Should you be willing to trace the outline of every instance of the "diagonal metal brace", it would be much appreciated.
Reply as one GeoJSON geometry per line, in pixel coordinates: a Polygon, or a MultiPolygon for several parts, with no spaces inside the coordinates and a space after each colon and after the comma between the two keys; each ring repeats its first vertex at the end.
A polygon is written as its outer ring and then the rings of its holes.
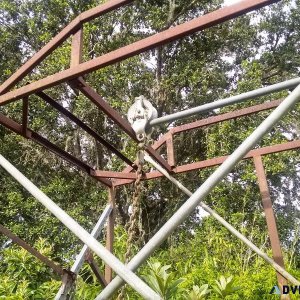
{"type": "MultiPolygon", "coordinates": [[[[68,276],[68,274],[66,274],[63,278],[61,287],[56,295],[55,300],[65,300],[74,283],[75,279],[74,277],[68,276]]],[[[97,239],[98,238],[105,223],[108,217],[112,211],[112,207],[111,205],[107,205],[96,224],[91,233],[91,237],[92,236],[97,239]]],[[[78,274],[83,264],[84,264],[85,258],[89,249],[87,245],[84,245],[78,256],[77,256],[75,261],[72,267],[71,266],[71,271],[76,275],[78,274]]]]}

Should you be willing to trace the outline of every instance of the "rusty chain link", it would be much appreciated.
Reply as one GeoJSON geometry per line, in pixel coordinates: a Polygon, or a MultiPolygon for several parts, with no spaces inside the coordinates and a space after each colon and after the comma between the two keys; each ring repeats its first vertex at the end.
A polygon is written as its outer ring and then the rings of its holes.
{"type": "MultiPolygon", "coordinates": [[[[144,243],[145,232],[143,228],[142,221],[142,216],[141,199],[142,189],[141,180],[143,175],[144,153],[145,142],[139,144],[139,149],[137,153],[137,158],[136,163],[137,167],[136,174],[136,179],[134,183],[134,190],[131,204],[132,208],[132,212],[130,216],[129,221],[126,227],[128,234],[127,245],[127,249],[125,255],[125,263],[127,263],[133,254],[133,245],[134,239],[138,245],[144,243]]],[[[117,300],[125,300],[125,285],[121,290],[118,296],[117,300]]]]}

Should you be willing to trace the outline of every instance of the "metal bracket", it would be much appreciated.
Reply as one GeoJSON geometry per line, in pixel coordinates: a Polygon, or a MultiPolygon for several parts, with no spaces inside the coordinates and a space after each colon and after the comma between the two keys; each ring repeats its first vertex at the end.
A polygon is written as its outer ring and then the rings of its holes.
{"type": "Polygon", "coordinates": [[[141,96],[135,98],[135,103],[129,108],[127,116],[128,120],[136,134],[136,136],[139,141],[143,141],[147,138],[149,138],[152,132],[152,128],[148,126],[149,121],[153,120],[153,119],[157,118],[157,111],[150,102],[145,97],[141,95],[141,96]]]}

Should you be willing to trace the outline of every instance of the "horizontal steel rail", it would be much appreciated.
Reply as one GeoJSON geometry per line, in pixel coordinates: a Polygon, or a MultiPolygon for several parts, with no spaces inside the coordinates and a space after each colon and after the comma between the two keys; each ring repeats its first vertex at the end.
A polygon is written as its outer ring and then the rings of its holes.
{"type": "Polygon", "coordinates": [[[280,100],[276,100],[252,106],[247,107],[242,109],[231,111],[227,113],[217,114],[211,117],[203,119],[197,120],[197,121],[181,125],[174,127],[169,130],[170,133],[175,134],[207,126],[211,125],[225,121],[232,120],[245,116],[248,116],[254,114],[277,107],[282,101],[282,99],[278,99],[280,100]]]}
{"type": "MultiPolygon", "coordinates": [[[[281,152],[290,150],[294,150],[300,148],[300,140],[295,140],[288,142],[264,147],[251,150],[245,155],[243,159],[249,159],[260,155],[262,156],[281,152]]],[[[173,169],[173,174],[178,174],[202,169],[217,166],[222,164],[230,156],[226,155],[205,160],[188,164],[178,166],[173,169]]],[[[152,171],[143,175],[142,180],[149,180],[161,177],[163,177],[162,173],[158,171],[152,171]]],[[[123,185],[132,183],[133,181],[129,179],[122,179],[113,181],[113,186],[123,185]]],[[[98,172],[97,170],[93,172],[93,176],[97,177],[98,172]]],[[[133,172],[128,174],[134,174],[133,172]]]]}

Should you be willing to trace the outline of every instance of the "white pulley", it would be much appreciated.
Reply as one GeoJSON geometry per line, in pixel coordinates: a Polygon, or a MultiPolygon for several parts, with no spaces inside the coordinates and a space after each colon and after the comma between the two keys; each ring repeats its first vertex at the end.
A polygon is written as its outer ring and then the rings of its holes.
{"type": "Polygon", "coordinates": [[[153,119],[157,118],[157,111],[149,101],[143,96],[140,96],[135,98],[135,103],[129,108],[127,116],[128,120],[136,134],[138,140],[141,141],[146,140],[144,139],[149,138],[152,132],[152,127],[151,129],[148,125],[149,121],[153,120],[153,119]]]}

